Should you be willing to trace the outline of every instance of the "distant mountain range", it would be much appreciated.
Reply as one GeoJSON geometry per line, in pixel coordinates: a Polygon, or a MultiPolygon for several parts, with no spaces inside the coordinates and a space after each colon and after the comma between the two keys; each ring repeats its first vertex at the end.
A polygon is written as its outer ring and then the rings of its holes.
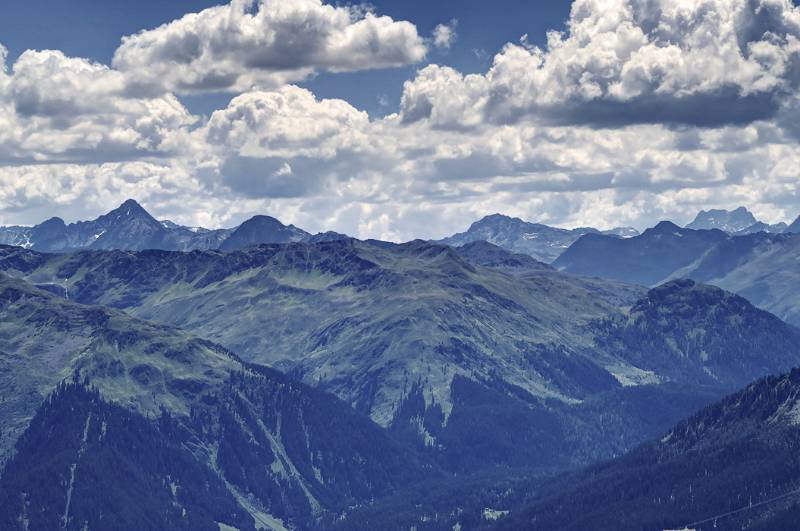
{"type": "Polygon", "coordinates": [[[728,234],[718,229],[706,230],[696,230],[680,227],[670,222],[665,221],[645,231],[641,235],[628,239],[621,239],[598,234],[586,235],[577,241],[552,264],[555,268],[575,274],[608,278],[648,286],[653,286],[668,279],[671,274],[697,260],[716,244],[731,238],[728,234]]]}
{"type": "Polygon", "coordinates": [[[654,228],[646,231],[640,236],[624,240],[598,235],[585,235],[553,263],[553,267],[566,272],[652,286],[676,278],[690,278],[716,285],[746,297],[755,304],[796,325],[800,324],[800,235],[789,232],[774,234],[763,232],[744,235],[730,235],[719,230],[702,230],[682,229],[668,222],[662,222],[654,228]]]}
{"type": "MultiPolygon", "coordinates": [[[[473,223],[467,231],[439,240],[437,242],[457,247],[476,241],[486,241],[517,253],[526,254],[545,263],[552,263],[564,253],[574,242],[586,235],[597,235],[626,239],[639,236],[639,231],[630,227],[621,227],[605,231],[589,228],[565,229],[552,227],[538,223],[532,223],[499,214],[493,214],[473,223]]],[[[762,232],[773,233],[800,232],[800,218],[790,227],[783,223],[771,225],[758,221],[744,206],[732,211],[722,210],[701,211],[697,216],[686,228],[694,230],[707,230],[716,229],[732,235],[744,235],[762,232]]]]}
{"type": "Polygon", "coordinates": [[[537,223],[532,223],[499,214],[495,214],[483,218],[472,224],[466,232],[455,234],[437,242],[457,247],[477,241],[486,241],[512,251],[529,255],[538,260],[549,263],[554,260],[575,241],[584,234],[599,233],[620,237],[629,237],[637,235],[638,231],[630,227],[620,228],[602,232],[592,228],[564,229],[556,228],[537,223]]]}
{"type": "MultiPolygon", "coordinates": [[[[92,221],[83,221],[67,224],[60,218],[52,218],[32,227],[14,226],[0,227],[0,244],[19,246],[43,252],[69,252],[86,249],[103,250],[138,250],[153,249],[179,251],[219,249],[226,251],[237,250],[251,245],[283,243],[333,241],[350,237],[331,231],[313,235],[293,225],[285,225],[275,218],[263,215],[254,216],[237,227],[211,230],[201,227],[185,227],[167,220],[158,221],[134,200],[130,199],[112,211],[92,221]]],[[[473,242],[485,241],[519,254],[525,254],[545,263],[552,263],[583,235],[602,235],[625,239],[640,235],[639,231],[631,227],[621,227],[604,231],[591,228],[562,229],[498,214],[493,214],[473,223],[467,231],[436,241],[457,248],[473,242]]],[[[800,218],[788,227],[785,223],[771,225],[758,221],[744,206],[731,211],[723,210],[701,211],[686,228],[696,230],[717,229],[732,235],[743,235],[765,232],[774,234],[800,232],[800,218]]]]}
{"type": "Polygon", "coordinates": [[[67,224],[61,218],[52,218],[32,227],[0,227],[0,244],[14,245],[44,252],[69,252],[86,249],[97,250],[138,250],[151,249],[183,251],[215,249],[234,250],[251,245],[269,243],[283,243],[316,239],[347,238],[332,232],[314,236],[291,225],[286,226],[270,216],[255,216],[235,228],[211,230],[200,227],[187,227],[178,225],[168,220],[158,221],[134,200],[130,199],[112,211],[92,221],[83,221],[67,224]]]}
{"type": "MultiPolygon", "coordinates": [[[[667,529],[754,504],[780,499],[800,480],[795,466],[780,466],[799,449],[797,373],[765,379],[709,408],[703,408],[760,378],[800,367],[800,286],[800,233],[762,231],[746,210],[703,212],[689,229],[665,221],[643,232],[556,229],[498,215],[485,218],[447,243],[360,241],[331,231],[315,235],[267,216],[257,216],[232,229],[209,230],[156,220],[132,200],[94,221],[67,224],[55,218],[32,228],[4,228],[3,237],[21,244],[0,247],[0,529],[269,529],[316,530],[540,528],[547,529],[667,529]]],[[[730,521],[735,528],[778,529],[798,515],[787,501],[730,521]]]]}
{"type": "Polygon", "coordinates": [[[740,207],[731,211],[720,209],[714,209],[707,211],[703,210],[698,214],[693,222],[686,226],[686,228],[698,230],[705,230],[716,229],[721,230],[729,234],[744,235],[760,232],[777,233],[781,233],[786,231],[788,227],[786,223],[780,223],[772,225],[767,224],[756,219],[753,214],[744,207],[740,207]]]}

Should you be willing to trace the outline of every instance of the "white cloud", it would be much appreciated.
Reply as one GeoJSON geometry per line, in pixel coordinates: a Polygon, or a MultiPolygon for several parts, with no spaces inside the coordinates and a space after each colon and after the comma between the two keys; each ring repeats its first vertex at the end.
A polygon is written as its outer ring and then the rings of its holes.
{"type": "Polygon", "coordinates": [[[245,93],[233,99],[227,107],[212,114],[208,124],[195,132],[196,144],[203,146],[203,155],[213,155],[207,163],[209,180],[226,184],[233,192],[256,198],[277,197],[305,197],[333,192],[347,180],[363,178],[382,164],[391,148],[392,139],[381,134],[365,112],[357,110],[345,101],[336,99],[318,99],[310,91],[294,86],[287,86],[276,90],[245,93]]]}
{"type": "Polygon", "coordinates": [[[458,22],[455,18],[446,24],[440,24],[435,27],[433,33],[433,42],[435,47],[441,49],[450,49],[457,39],[457,34],[456,30],[458,22]]]}
{"type": "Polygon", "coordinates": [[[242,0],[235,0],[228,5],[209,8],[154,29],[124,38],[112,61],[115,68],[130,74],[141,91],[167,90],[183,93],[210,91],[241,92],[255,88],[274,88],[288,83],[305,79],[317,71],[342,72],[393,67],[416,63],[426,57],[426,47],[413,24],[377,15],[360,7],[327,5],[317,0],[242,0]]]}
{"type": "Polygon", "coordinates": [[[357,145],[366,145],[370,142],[365,133],[370,121],[366,112],[359,111],[343,100],[333,99],[318,100],[309,90],[293,86],[286,86],[274,91],[249,92],[234,98],[226,108],[213,113],[208,123],[201,132],[210,146],[223,146],[226,151],[250,157],[285,157],[300,156],[330,158],[342,147],[353,148],[357,145]]]}
{"type": "Polygon", "coordinates": [[[485,74],[463,74],[448,66],[426,65],[404,86],[399,113],[377,119],[341,100],[319,98],[308,90],[285,83],[319,70],[340,71],[413,60],[425,51],[405,45],[420,39],[403,24],[355,10],[300,0],[263,4],[238,3],[205,11],[126,40],[117,56],[117,69],[54,52],[25,52],[11,68],[0,68],[0,157],[14,165],[0,166],[0,207],[7,221],[35,222],[52,213],[69,213],[65,218],[91,217],[128,196],[139,198],[156,213],[189,224],[229,226],[256,212],[268,213],[312,231],[332,229],[362,237],[400,239],[440,237],[464,228],[477,217],[497,211],[559,225],[647,225],[667,216],[684,222],[701,208],[746,204],[768,222],[796,218],[800,191],[798,64],[798,10],[784,0],[576,1],[566,34],[551,34],[547,49],[533,48],[526,39],[503,48],[485,74]],[[242,91],[208,119],[193,117],[172,94],[141,89],[201,91],[215,87],[242,91]],[[289,31],[305,23],[321,30],[311,36],[289,31]],[[221,86],[207,83],[213,73],[226,81],[221,86]]]}
{"type": "MultiPolygon", "coordinates": [[[[486,90],[474,98],[474,106],[485,114],[485,119],[505,124],[529,115],[556,123],[580,123],[615,126],[630,123],[685,123],[708,126],[730,123],[745,123],[774,115],[786,95],[797,90],[800,79],[800,9],[789,0],[649,0],[575,0],[566,33],[550,32],[546,49],[530,46],[525,38],[521,44],[508,44],[494,59],[491,69],[485,74],[486,90]]],[[[431,85],[430,74],[423,69],[419,84],[431,85]]],[[[416,80],[406,84],[406,93],[414,92],[416,80]]]]}
{"type": "Polygon", "coordinates": [[[434,127],[445,128],[474,127],[484,123],[485,117],[483,112],[488,96],[488,84],[486,78],[480,75],[463,75],[453,68],[434,65],[429,65],[418,72],[414,80],[405,82],[401,103],[401,111],[404,122],[408,124],[427,117],[434,127]]]}
{"type": "Polygon", "coordinates": [[[193,124],[196,120],[173,95],[166,95],[155,98],[131,98],[126,95],[126,80],[122,74],[105,66],[84,59],[67,57],[61,51],[26,51],[16,61],[11,72],[0,86],[0,159],[8,161],[54,161],[73,160],[104,161],[167,154],[174,151],[182,130],[193,124]]]}

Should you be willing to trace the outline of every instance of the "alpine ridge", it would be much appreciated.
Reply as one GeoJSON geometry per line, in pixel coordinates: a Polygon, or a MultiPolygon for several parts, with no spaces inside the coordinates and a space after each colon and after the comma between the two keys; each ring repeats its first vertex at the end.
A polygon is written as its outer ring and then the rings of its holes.
{"type": "Polygon", "coordinates": [[[800,259],[800,237],[790,232],[778,234],[764,232],[730,235],[716,229],[708,230],[682,229],[669,222],[662,222],[654,228],[646,231],[640,236],[624,240],[596,235],[585,235],[574,244],[552,265],[561,271],[653,286],[671,279],[689,278],[718,286],[741,295],[760,307],[793,324],[800,325],[800,305],[797,296],[797,264],[800,259]]]}
{"type": "Polygon", "coordinates": [[[457,249],[421,241],[390,245],[347,240],[265,245],[232,252],[112,251],[49,255],[12,247],[0,248],[0,269],[76,302],[117,307],[137,317],[174,326],[224,345],[248,361],[270,365],[332,393],[403,440],[429,450],[444,467],[475,470],[500,464],[539,468],[566,467],[622,452],[706,402],[758,377],[790,368],[800,361],[797,331],[733,295],[691,282],[675,282],[648,292],[639,287],[559,273],[547,266],[484,243],[457,249]],[[673,407],[655,422],[646,406],[671,395],[673,407]],[[602,424],[591,413],[599,407],[607,411],[602,424]],[[557,442],[570,432],[573,447],[557,442]],[[474,430],[476,422],[494,429],[474,430]]]}
{"type": "MultiPolygon", "coordinates": [[[[216,249],[235,250],[251,245],[270,243],[283,243],[316,239],[332,239],[334,233],[314,236],[293,226],[286,226],[274,218],[258,215],[233,228],[211,230],[200,227],[185,227],[166,220],[158,221],[133,199],[128,199],[117,208],[91,221],[83,221],[67,224],[60,218],[52,218],[32,227],[0,227],[0,244],[19,246],[43,252],[72,252],[80,250],[166,250],[183,251],[216,249]]],[[[335,239],[347,237],[337,234],[335,239]]]]}

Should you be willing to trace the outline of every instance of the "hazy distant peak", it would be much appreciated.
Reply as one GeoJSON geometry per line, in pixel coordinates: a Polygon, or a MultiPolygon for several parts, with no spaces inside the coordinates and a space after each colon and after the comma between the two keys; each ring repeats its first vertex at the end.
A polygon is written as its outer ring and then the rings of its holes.
{"type": "Polygon", "coordinates": [[[734,233],[748,228],[759,222],[751,212],[744,207],[739,207],[734,210],[715,209],[707,210],[702,210],[687,227],[691,229],[719,229],[729,233],[734,233]]]}

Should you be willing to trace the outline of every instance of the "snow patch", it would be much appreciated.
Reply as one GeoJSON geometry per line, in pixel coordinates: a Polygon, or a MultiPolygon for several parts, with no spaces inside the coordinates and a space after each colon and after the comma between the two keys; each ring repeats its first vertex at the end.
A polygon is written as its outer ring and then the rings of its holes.
{"type": "Polygon", "coordinates": [[[489,508],[484,508],[482,515],[484,520],[489,521],[494,521],[498,520],[503,517],[508,515],[511,512],[507,510],[497,510],[489,508]]]}
{"type": "Polygon", "coordinates": [[[424,443],[426,447],[434,447],[436,444],[436,438],[430,434],[427,430],[424,425],[424,419],[420,416],[416,416],[411,419],[411,421],[417,428],[418,433],[423,437],[424,443]]]}
{"type": "Polygon", "coordinates": [[[606,367],[606,370],[624,387],[631,387],[656,384],[661,383],[661,378],[652,371],[647,371],[631,365],[616,365],[606,367]]]}
{"type": "Polygon", "coordinates": [[[82,436],[81,445],[78,451],[76,462],[70,465],[70,477],[67,489],[65,508],[62,518],[62,527],[66,529],[69,523],[69,515],[75,479],[75,473],[77,466],[77,462],[86,450],[86,444],[88,440],[88,436],[91,418],[91,412],[87,417],[82,436]]]}
{"type": "MultiPolygon", "coordinates": [[[[242,493],[235,485],[231,484],[219,469],[217,463],[217,449],[214,449],[211,458],[212,468],[226,486],[228,490],[242,507],[245,510],[255,519],[255,528],[259,530],[280,531],[289,531],[283,521],[265,511],[255,499],[242,493]]],[[[217,523],[220,527],[220,531],[225,530],[222,526],[227,524],[217,523]]],[[[231,530],[236,528],[228,526],[231,530]]]]}

